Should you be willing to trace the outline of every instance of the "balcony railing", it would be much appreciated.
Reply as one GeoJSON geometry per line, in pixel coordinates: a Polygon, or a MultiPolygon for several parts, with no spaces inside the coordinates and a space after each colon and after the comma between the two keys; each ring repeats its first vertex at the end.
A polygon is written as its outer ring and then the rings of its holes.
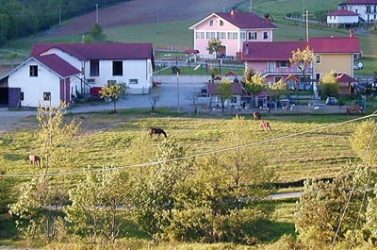
{"type": "MultiPolygon", "coordinates": [[[[263,75],[268,74],[302,74],[302,72],[296,68],[269,68],[261,71],[261,72],[263,75]]],[[[307,69],[305,73],[307,74],[310,73],[310,69],[307,69]]]]}

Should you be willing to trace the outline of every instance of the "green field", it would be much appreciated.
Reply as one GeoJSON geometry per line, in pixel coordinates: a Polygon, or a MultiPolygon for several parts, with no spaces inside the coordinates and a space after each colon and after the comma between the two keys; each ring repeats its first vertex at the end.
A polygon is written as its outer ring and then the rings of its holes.
{"type": "MultiPolygon", "coordinates": [[[[96,168],[109,165],[122,166],[155,160],[155,153],[159,140],[146,137],[144,142],[150,153],[142,159],[134,159],[130,157],[133,141],[138,138],[147,136],[147,127],[156,126],[162,127],[167,130],[170,138],[176,140],[187,149],[188,155],[194,155],[200,153],[219,149],[217,143],[227,132],[223,125],[230,118],[202,117],[174,117],[162,113],[167,117],[151,117],[147,115],[135,115],[128,113],[116,115],[98,113],[96,114],[85,114],[69,117],[69,119],[74,118],[81,122],[84,132],[70,143],[69,160],[65,165],[66,171],[71,171],[85,168],[89,166],[96,168]]],[[[269,160],[266,167],[273,168],[279,174],[279,181],[284,182],[294,181],[309,178],[322,178],[333,177],[351,162],[359,162],[350,146],[349,138],[354,128],[354,124],[335,127],[317,131],[287,139],[278,140],[272,143],[262,141],[328,125],[351,118],[344,116],[324,116],[318,115],[304,116],[274,116],[266,118],[271,122],[273,131],[269,133],[260,131],[258,121],[248,120],[249,127],[238,133],[244,133],[250,143],[257,143],[249,147],[262,151],[269,160]]],[[[30,152],[38,153],[38,146],[34,129],[37,125],[34,118],[25,118],[23,125],[30,128],[22,131],[6,133],[0,137],[0,170],[8,174],[39,173],[39,169],[31,167],[26,157],[30,152]]],[[[67,156],[63,156],[62,162],[64,163],[67,156]]]]}

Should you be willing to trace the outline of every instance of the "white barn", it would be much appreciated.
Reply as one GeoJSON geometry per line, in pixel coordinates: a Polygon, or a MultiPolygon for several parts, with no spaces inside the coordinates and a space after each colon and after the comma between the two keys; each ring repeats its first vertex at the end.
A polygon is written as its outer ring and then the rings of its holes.
{"type": "Polygon", "coordinates": [[[20,106],[35,107],[42,105],[50,105],[54,106],[58,105],[61,101],[70,102],[72,97],[76,97],[79,95],[96,95],[100,89],[110,83],[122,83],[128,86],[127,92],[131,94],[148,94],[153,82],[153,78],[154,58],[152,44],[148,43],[110,43],[106,44],[38,44],[33,46],[32,51],[32,56],[16,68],[0,79],[0,86],[2,93],[7,92],[6,100],[0,100],[0,103],[7,103],[10,108],[15,108],[20,106]]]}
{"type": "Polygon", "coordinates": [[[330,13],[327,14],[327,23],[333,26],[346,25],[353,25],[358,23],[359,21],[359,14],[356,13],[352,11],[341,9],[330,12],[330,13]]]}
{"type": "Polygon", "coordinates": [[[362,20],[366,22],[373,22],[377,21],[377,0],[346,0],[346,1],[342,3],[337,7],[340,9],[348,10],[357,13],[362,20]]]}

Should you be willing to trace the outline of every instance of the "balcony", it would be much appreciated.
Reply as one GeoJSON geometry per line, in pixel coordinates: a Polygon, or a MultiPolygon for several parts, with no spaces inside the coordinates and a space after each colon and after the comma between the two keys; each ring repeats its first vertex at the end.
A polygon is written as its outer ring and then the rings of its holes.
{"type": "MultiPolygon", "coordinates": [[[[286,67],[288,68],[271,68],[263,70],[261,72],[262,75],[281,75],[298,74],[302,74],[302,72],[296,68],[290,68],[286,67]]],[[[305,73],[306,74],[311,74],[311,69],[307,69],[305,73]]]]}

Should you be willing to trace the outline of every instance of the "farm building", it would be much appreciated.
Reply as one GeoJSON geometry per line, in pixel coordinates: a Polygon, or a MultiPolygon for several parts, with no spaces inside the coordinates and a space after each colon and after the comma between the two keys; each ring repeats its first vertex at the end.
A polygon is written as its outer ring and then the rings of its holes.
{"type": "Polygon", "coordinates": [[[119,43],[110,43],[106,44],[38,44],[33,46],[31,57],[24,62],[19,66],[0,79],[0,84],[8,93],[6,101],[10,107],[28,106],[33,107],[50,104],[54,106],[61,101],[69,102],[73,96],[74,97],[93,94],[97,94],[100,88],[110,83],[123,83],[127,85],[129,94],[147,94],[152,86],[154,62],[152,45],[148,43],[137,43],[133,44],[119,43]],[[62,79],[64,82],[64,91],[61,83],[62,79]]]}
{"type": "Polygon", "coordinates": [[[372,22],[377,20],[377,0],[346,0],[346,1],[342,3],[337,7],[340,9],[351,11],[358,14],[361,21],[368,22],[372,22]]]}
{"type": "Polygon", "coordinates": [[[229,56],[234,57],[239,57],[242,50],[242,44],[246,41],[259,42],[264,41],[264,42],[273,40],[273,32],[277,27],[267,18],[260,17],[253,13],[247,13],[236,10],[232,10],[231,12],[223,12],[213,13],[192,26],[189,29],[193,30],[194,36],[194,48],[200,52],[199,56],[207,58],[214,58],[215,54],[210,54],[208,50],[208,43],[211,39],[216,38],[221,41],[221,45],[217,53],[219,57],[229,56]]]}
{"type": "Polygon", "coordinates": [[[331,12],[327,14],[327,24],[336,27],[343,25],[353,25],[358,23],[359,21],[359,14],[356,13],[352,11],[344,9],[340,9],[331,12]]]}

